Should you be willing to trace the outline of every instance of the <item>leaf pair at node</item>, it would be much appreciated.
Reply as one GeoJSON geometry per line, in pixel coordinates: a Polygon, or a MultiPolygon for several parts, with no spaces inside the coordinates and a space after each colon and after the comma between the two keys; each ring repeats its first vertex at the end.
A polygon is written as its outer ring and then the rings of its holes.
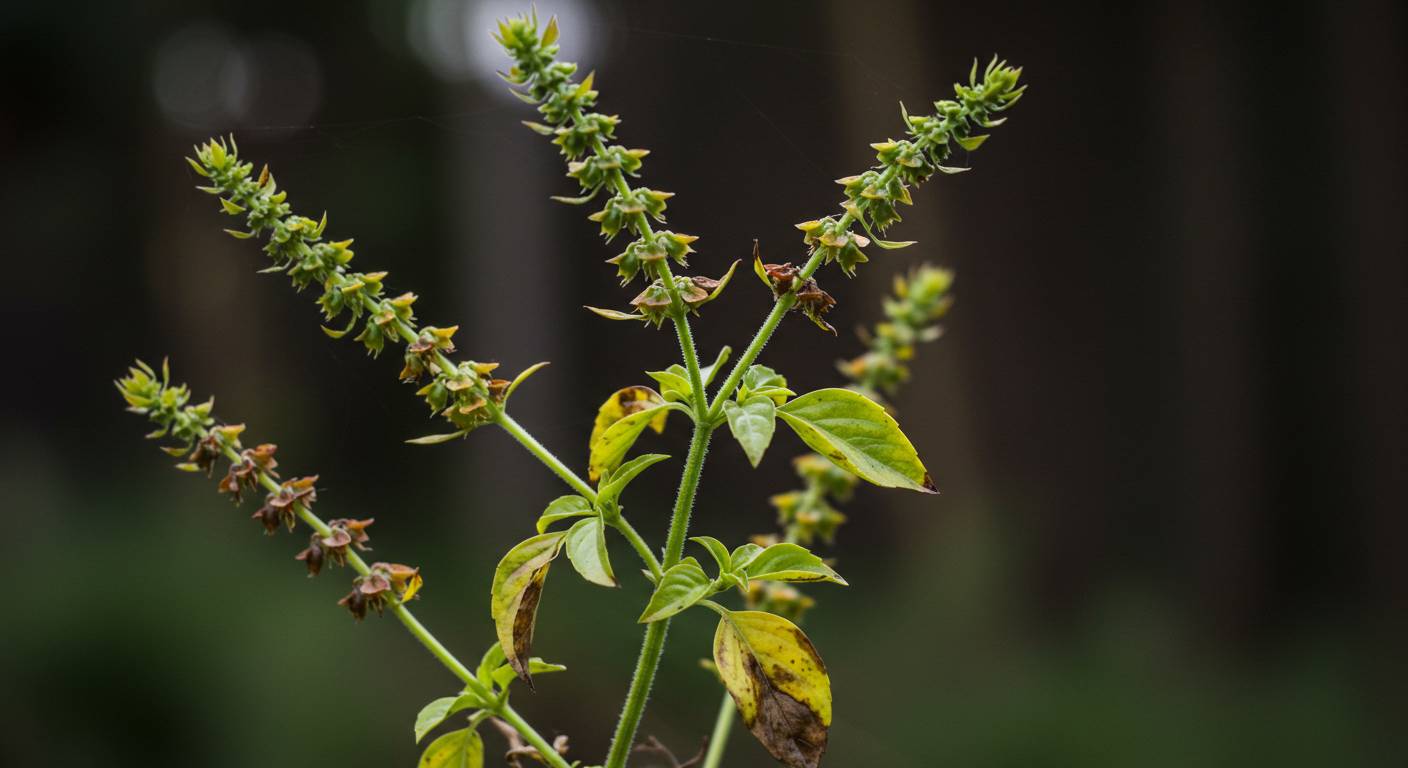
{"type": "MultiPolygon", "coordinates": [[[[421,742],[427,734],[448,720],[452,715],[469,710],[477,710],[470,716],[468,727],[448,732],[437,738],[426,747],[418,764],[422,768],[483,768],[483,742],[477,731],[479,724],[505,705],[508,699],[510,686],[516,675],[515,669],[509,664],[500,644],[495,642],[483,655],[475,675],[476,681],[486,696],[466,688],[457,695],[438,698],[425,705],[417,715],[414,727],[416,743],[421,742]]],[[[546,662],[534,656],[527,665],[533,674],[566,671],[566,666],[546,662]]]]}
{"type": "Polygon", "coordinates": [[[723,410],[732,434],[743,448],[753,466],[758,465],[774,434],[776,419],[780,418],[810,447],[839,467],[875,485],[932,493],[936,490],[913,445],[884,408],[858,392],[836,388],[816,390],[793,399],[785,378],[766,366],[753,365],[746,372],[734,399],[723,402],[723,410]]]}
{"type": "Polygon", "coordinates": [[[712,537],[702,536],[690,539],[705,548],[716,562],[719,571],[715,578],[710,578],[696,558],[688,557],[666,570],[656,585],[656,589],[638,621],[644,624],[669,618],[699,603],[712,595],[730,588],[736,588],[746,593],[750,580],[807,582],[826,581],[846,585],[846,581],[818,557],[802,547],[792,543],[780,543],[765,547],[750,543],[742,545],[731,552],[718,540],[712,537]]]}

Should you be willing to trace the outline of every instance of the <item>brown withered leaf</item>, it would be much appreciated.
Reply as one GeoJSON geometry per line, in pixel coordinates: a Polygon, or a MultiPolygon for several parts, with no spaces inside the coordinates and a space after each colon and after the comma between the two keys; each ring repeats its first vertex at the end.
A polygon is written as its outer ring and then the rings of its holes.
{"type": "Polygon", "coordinates": [[[497,565],[491,589],[491,612],[499,641],[508,662],[520,679],[532,686],[529,664],[533,631],[537,608],[550,564],[560,552],[566,533],[560,531],[538,535],[524,541],[512,548],[497,565]]]}

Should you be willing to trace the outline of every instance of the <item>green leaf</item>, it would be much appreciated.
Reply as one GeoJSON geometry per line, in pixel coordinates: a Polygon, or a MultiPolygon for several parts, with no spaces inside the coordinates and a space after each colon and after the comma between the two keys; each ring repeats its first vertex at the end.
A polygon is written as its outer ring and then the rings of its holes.
{"type": "Polygon", "coordinates": [[[886,409],[852,390],[830,388],[807,393],[779,407],[776,412],[808,446],[840,467],[876,485],[934,493],[938,492],[915,450],[886,409]]]}
{"type": "MultiPolygon", "coordinates": [[[[538,657],[532,657],[529,661],[529,668],[530,674],[535,675],[565,671],[567,667],[561,664],[549,663],[538,657]]],[[[492,682],[501,689],[506,688],[516,676],[516,672],[510,665],[504,664],[495,670],[491,676],[492,682]]]]}
{"type": "Polygon", "coordinates": [[[796,393],[787,388],[787,380],[768,366],[752,365],[745,373],[739,389],[736,395],[736,400],[741,403],[745,402],[755,395],[768,397],[773,400],[775,405],[781,405],[796,393]]]}
{"type": "Polygon", "coordinates": [[[589,582],[608,587],[616,587],[617,583],[609,561],[605,537],[605,526],[600,517],[596,516],[582,520],[572,526],[567,533],[565,549],[570,561],[579,574],[589,582]]]}
{"type": "Polygon", "coordinates": [[[730,557],[729,566],[728,570],[733,571],[741,569],[746,569],[749,564],[762,552],[764,548],[754,543],[749,542],[739,546],[732,553],[730,557]]]}
{"type": "Polygon", "coordinates": [[[687,371],[681,366],[676,364],[663,371],[647,371],[647,375],[659,382],[661,394],[666,401],[688,402],[692,396],[692,387],[687,377],[687,371]]]}
{"type": "Polygon", "coordinates": [[[696,536],[689,539],[706,548],[718,565],[721,574],[730,570],[730,554],[726,546],[719,539],[709,536],[696,536]]]}
{"type": "Polygon", "coordinates": [[[598,504],[604,506],[617,500],[631,481],[638,475],[650,466],[670,458],[667,454],[642,454],[626,462],[607,476],[598,491],[598,504]]]}
{"type": "Polygon", "coordinates": [[[647,426],[658,432],[663,431],[668,410],[663,408],[664,398],[654,390],[643,386],[631,386],[617,391],[599,407],[589,442],[589,456],[588,479],[594,483],[605,473],[617,468],[631,447],[647,426]]]}
{"type": "Polygon", "coordinates": [[[442,723],[452,714],[470,708],[484,706],[477,696],[467,693],[458,695],[436,699],[424,706],[417,716],[414,728],[416,743],[420,742],[426,734],[442,723]]]}
{"type": "Polygon", "coordinates": [[[688,557],[665,571],[638,623],[649,623],[670,617],[686,609],[711,594],[712,581],[694,558],[688,557]]]}
{"type": "Polygon", "coordinates": [[[793,543],[778,543],[767,547],[750,560],[745,569],[749,578],[774,581],[804,582],[827,581],[847,586],[846,581],[818,557],[803,547],[793,543]]]}
{"type": "Polygon", "coordinates": [[[512,548],[496,567],[491,590],[491,615],[495,623],[497,637],[508,662],[525,682],[532,686],[531,676],[527,666],[537,608],[544,582],[551,562],[559,553],[566,536],[566,532],[553,532],[538,535],[524,541],[512,548]]]}
{"type": "Polygon", "coordinates": [[[788,385],[786,379],[768,366],[753,364],[745,371],[742,381],[742,385],[751,391],[771,387],[784,388],[788,385]]]}
{"type": "Polygon", "coordinates": [[[722,347],[715,360],[711,365],[701,368],[701,374],[702,382],[706,387],[712,384],[717,375],[731,356],[731,348],[727,346],[722,347]]]}
{"type": "Polygon", "coordinates": [[[424,751],[418,764],[418,768],[482,768],[484,763],[484,749],[481,737],[472,729],[466,728],[445,734],[433,741],[424,751]]]}
{"type": "Polygon", "coordinates": [[[508,400],[520,385],[540,369],[550,364],[547,360],[532,365],[518,374],[512,381],[505,391],[503,403],[507,403],[508,400]]]}
{"type": "Polygon", "coordinates": [[[494,686],[494,677],[496,670],[505,665],[507,660],[500,643],[496,641],[485,652],[476,670],[476,677],[482,686],[491,690],[494,686]]]}
{"type": "Polygon", "coordinates": [[[979,148],[989,137],[987,134],[964,137],[954,137],[957,143],[966,150],[973,151],[979,148]]]}
{"type": "Polygon", "coordinates": [[[562,520],[597,514],[590,502],[584,497],[577,495],[564,495],[550,502],[541,515],[537,522],[537,529],[540,534],[545,532],[554,524],[562,520]]]}
{"type": "Polygon", "coordinates": [[[406,444],[421,445],[434,445],[443,443],[466,436],[469,430],[461,430],[452,433],[434,434],[406,440],[406,444]]]}
{"type": "Polygon", "coordinates": [[[686,372],[678,365],[673,365],[665,371],[646,371],[645,374],[660,384],[660,395],[671,401],[688,402],[695,389],[690,387],[690,380],[686,378],[686,372]],[[679,367],[679,371],[673,370],[679,367]]]}
{"type": "Polygon", "coordinates": [[[776,406],[773,400],[766,395],[754,394],[741,404],[731,400],[724,401],[722,406],[729,425],[730,431],[742,448],[754,468],[758,466],[774,435],[776,416],[776,406]]]}
{"type": "Polygon", "coordinates": [[[757,611],[725,611],[716,631],[713,651],[714,661],[721,679],[737,706],[745,724],[774,758],[790,768],[816,768],[826,748],[832,712],[830,683],[825,667],[813,645],[796,625],[776,615],[757,611]]]}
{"type": "Polygon", "coordinates": [[[597,315],[609,320],[624,321],[630,320],[641,321],[647,320],[645,316],[637,313],[628,313],[617,310],[586,306],[585,308],[597,315]]]}

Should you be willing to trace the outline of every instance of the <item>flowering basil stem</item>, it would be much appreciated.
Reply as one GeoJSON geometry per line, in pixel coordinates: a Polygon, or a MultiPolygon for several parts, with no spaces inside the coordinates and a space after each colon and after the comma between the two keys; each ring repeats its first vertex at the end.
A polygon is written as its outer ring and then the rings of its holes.
{"type": "Polygon", "coordinates": [[[619,309],[591,308],[600,317],[674,329],[681,361],[620,382],[598,381],[603,395],[577,472],[507,414],[511,395],[542,363],[509,379],[497,377],[497,363],[454,359],[457,326],[424,325],[415,315],[416,293],[390,291],[387,272],[353,270],[352,240],[329,237],[326,213],[315,219],[296,212],[269,170],[242,159],[233,137],[203,142],[187,162],[224,213],[240,221],[228,234],[261,243],[271,271],[285,274],[296,290],[314,289],[329,338],[351,337],[374,356],[400,344],[400,374],[450,430],[410,440],[420,445],[446,444],[488,424],[500,427],[548,468],[570,491],[547,501],[535,527],[508,549],[492,575],[489,611],[497,636],[474,668],[460,661],[414,617],[407,606],[423,594],[420,569],[392,562],[365,562],[373,520],[354,515],[325,521],[312,511],[335,500],[319,498],[318,475],[286,476],[273,443],[244,444],[244,426],[219,421],[210,400],[197,403],[168,373],[138,362],[116,384],[129,410],[148,418],[181,470],[218,477],[217,490],[238,505],[262,493],[252,517],[268,536],[305,527],[294,557],[310,577],[344,566],[356,574],[339,603],[357,620],[390,612],[458,679],[415,716],[416,742],[451,722],[422,752],[420,766],[483,766],[485,722],[507,739],[509,763],[538,762],[558,768],[581,765],[562,734],[549,743],[509,705],[515,680],[535,690],[541,676],[565,669],[533,655],[534,625],[553,564],[562,559],[591,585],[634,588],[645,639],[603,766],[622,768],[633,752],[654,753],[674,763],[718,768],[736,711],[764,749],[788,768],[816,768],[825,753],[832,723],[832,692],[825,664],[798,624],[814,602],[795,585],[814,581],[846,586],[842,573],[808,548],[831,543],[846,517],[839,509],[862,483],[934,493],[933,479],[887,404],[907,380],[918,344],[939,338],[937,322],[949,310],[952,273],[924,265],[897,277],[880,323],[862,333],[864,352],[837,365],[848,386],[803,392],[758,357],[784,317],[794,310],[833,335],[825,316],[837,302],[816,277],[820,267],[834,262],[848,277],[869,260],[866,248],[894,249],[913,244],[881,238],[912,202],[911,190],[934,176],[968,170],[951,165],[956,150],[976,151],[1025,91],[1020,71],[995,58],[924,115],[901,110],[903,139],[875,142],[876,166],[838,181],[845,195],[839,213],[798,224],[808,250],[804,264],[766,262],[755,244],[751,268],[772,298],[772,308],[740,355],[726,347],[703,366],[695,348],[690,322],[731,283],[733,266],[720,276],[682,275],[698,237],[662,228],[671,194],[637,184],[648,151],[616,143],[620,117],[599,111],[595,76],[558,57],[559,24],[530,14],[500,22],[494,37],[513,62],[502,76],[515,94],[538,112],[525,126],[552,140],[577,188],[554,200],[593,207],[589,217],[608,243],[627,239],[607,260],[625,286],[640,277],[643,287],[619,309]],[[805,487],[772,497],[780,531],[731,545],[711,536],[687,534],[709,441],[724,426],[754,467],[761,465],[780,424],[815,451],[792,462],[805,487]],[[707,751],[684,763],[653,737],[637,746],[637,730],[662,656],[671,617],[699,608],[718,615],[710,664],[725,691],[707,751]],[[671,456],[634,452],[640,435],[687,419],[691,436],[662,549],[649,544],[625,513],[633,479],[671,456]],[[649,595],[630,569],[612,565],[612,544],[619,536],[639,560],[649,595]]]}

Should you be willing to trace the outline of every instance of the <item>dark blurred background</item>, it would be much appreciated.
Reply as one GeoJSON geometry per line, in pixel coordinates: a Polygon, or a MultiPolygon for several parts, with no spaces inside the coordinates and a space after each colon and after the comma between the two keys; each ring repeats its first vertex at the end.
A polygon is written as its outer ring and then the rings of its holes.
{"type": "MultiPolygon", "coordinates": [[[[917,112],[993,51],[1023,66],[1031,91],[962,175],[928,183],[896,233],[919,247],[874,254],[854,281],[823,272],[842,330],[873,321],[892,275],[925,259],[957,270],[956,302],[943,340],[922,350],[899,414],[942,489],[938,498],[862,489],[833,553],[853,587],[816,590],[808,630],[831,667],[837,712],[828,766],[1404,765],[1406,454],[1404,10],[1398,3],[1283,3],[1267,13],[1215,2],[1090,6],[920,2],[661,3],[542,0],[539,12],[561,14],[565,54],[596,70],[604,111],[622,114],[623,143],[650,148],[644,182],[673,192],[671,228],[702,235],[693,270],[715,276],[759,238],[770,260],[801,258],[796,222],[834,211],[839,178],[873,162],[868,143],[899,133],[899,100],[917,112]]],[[[423,620],[469,660],[493,639],[485,595],[494,563],[562,488],[505,435],[492,429],[435,449],[400,442],[438,427],[395,376],[399,363],[323,337],[311,294],[295,295],[281,276],[255,275],[263,255],[219,231],[230,224],[181,158],[204,137],[234,131],[247,158],[269,162],[300,212],[330,211],[330,234],[356,238],[359,266],[390,269],[393,288],[417,290],[426,322],[459,325],[463,352],[515,371],[541,359],[554,362],[515,396],[514,414],[577,467],[597,403],[675,357],[673,334],[599,321],[579,308],[625,302],[586,212],[546,201],[574,191],[552,147],[517,123],[532,116],[492,75],[504,62],[488,35],[493,19],[525,9],[513,1],[7,3],[0,10],[0,205],[10,338],[0,450],[9,603],[0,633],[0,761],[7,765],[412,765],[414,712],[457,686],[390,618],[357,624],[333,604],[346,588],[345,571],[308,581],[292,558],[302,536],[267,539],[206,482],[174,472],[109,386],[134,356],[161,360],[259,440],[274,440],[290,473],[321,473],[325,516],[375,516],[376,555],[424,567],[423,620]]],[[[639,645],[635,616],[648,590],[617,546],[623,591],[598,590],[562,571],[546,591],[535,650],[572,668],[515,700],[548,733],[570,733],[576,758],[600,760],[639,645]]],[[[773,528],[766,496],[795,486],[787,459],[802,447],[781,432],[761,470],[752,472],[725,434],[715,442],[693,529],[732,541],[773,528]]],[[[713,723],[718,687],[696,664],[708,651],[713,621],[693,612],[677,621],[644,730],[688,755],[713,723]]],[[[838,384],[832,363],[859,348],[848,332],[835,342],[794,317],[762,357],[806,387],[838,384]]],[[[695,326],[704,356],[747,340],[769,300],[746,274],[695,326]]],[[[675,472],[660,470],[633,487],[628,514],[653,541],[662,541],[675,472]]],[[[728,766],[772,765],[743,729],[735,729],[728,766]]],[[[642,445],[683,456],[686,433],[678,426],[642,445]]]]}

